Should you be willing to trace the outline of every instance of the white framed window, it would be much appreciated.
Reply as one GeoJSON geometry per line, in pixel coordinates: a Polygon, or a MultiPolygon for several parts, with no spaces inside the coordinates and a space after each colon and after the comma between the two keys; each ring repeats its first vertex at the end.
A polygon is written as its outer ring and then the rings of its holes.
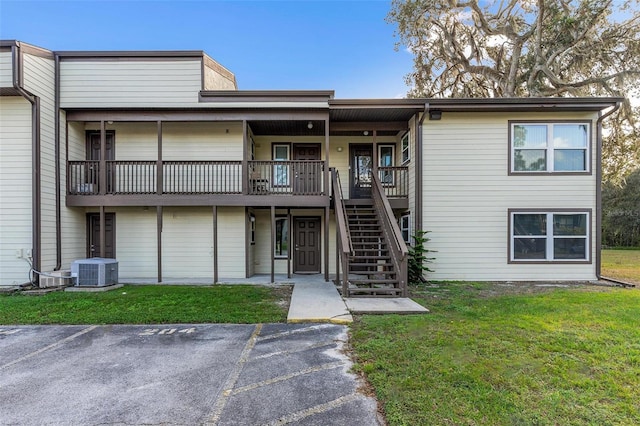
{"type": "MultiPolygon", "coordinates": [[[[280,164],[276,163],[273,167],[273,186],[290,186],[289,172],[290,168],[289,164],[280,164]]],[[[276,162],[280,162],[289,161],[290,157],[290,144],[273,144],[273,160],[276,162]]]]}
{"type": "Polygon", "coordinates": [[[407,244],[411,244],[411,212],[407,212],[402,214],[399,220],[399,225],[401,233],[403,239],[407,244]]]}
{"type": "Polygon", "coordinates": [[[378,145],[378,167],[383,169],[379,170],[379,175],[381,183],[386,186],[394,186],[394,171],[386,168],[394,166],[395,154],[395,145],[378,145]]]}
{"type": "Polygon", "coordinates": [[[402,136],[401,141],[401,149],[402,163],[403,165],[409,161],[410,159],[410,133],[408,132],[402,136]]]}
{"type": "Polygon", "coordinates": [[[510,172],[515,174],[522,173],[590,173],[590,122],[510,122],[510,172]]]}
{"type": "Polygon", "coordinates": [[[274,242],[275,246],[275,258],[287,258],[289,253],[289,221],[288,217],[281,216],[283,217],[276,217],[275,220],[276,237],[274,242]]]}
{"type": "Polygon", "coordinates": [[[509,214],[510,227],[510,251],[509,258],[510,262],[590,262],[590,229],[591,211],[547,211],[533,210],[529,211],[511,210],[509,214]]]}

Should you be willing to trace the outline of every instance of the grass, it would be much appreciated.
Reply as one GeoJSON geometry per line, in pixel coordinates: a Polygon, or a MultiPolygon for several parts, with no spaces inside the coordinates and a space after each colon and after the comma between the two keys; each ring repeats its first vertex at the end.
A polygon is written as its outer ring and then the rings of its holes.
{"type": "Polygon", "coordinates": [[[602,275],[606,277],[614,278],[638,284],[640,284],[640,248],[634,250],[624,249],[606,250],[602,250],[602,275]]]}
{"type": "Polygon", "coordinates": [[[55,292],[40,296],[16,295],[0,295],[0,324],[150,324],[173,323],[263,323],[282,322],[286,320],[287,310],[282,298],[288,302],[290,289],[239,285],[221,286],[126,286],[119,289],[101,293],[81,293],[55,292]]]}
{"type": "Polygon", "coordinates": [[[557,290],[534,294],[487,296],[490,284],[446,283],[424,289],[416,300],[431,308],[430,315],[392,316],[362,316],[352,327],[352,343],[357,360],[356,369],[364,373],[373,386],[391,425],[640,425],[640,291],[634,290],[592,288],[557,290]]]}

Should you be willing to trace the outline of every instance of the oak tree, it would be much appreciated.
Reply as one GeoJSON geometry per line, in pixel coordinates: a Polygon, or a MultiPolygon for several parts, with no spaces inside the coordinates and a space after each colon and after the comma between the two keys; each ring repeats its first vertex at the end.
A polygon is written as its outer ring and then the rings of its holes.
{"type": "MultiPolygon", "coordinates": [[[[396,33],[400,41],[396,47],[405,46],[414,56],[414,70],[406,77],[410,97],[538,97],[561,96],[613,96],[640,97],[640,17],[638,0],[394,0],[386,21],[397,25],[396,33]]],[[[629,102],[625,102],[619,113],[608,122],[609,137],[604,165],[605,178],[620,176],[633,169],[640,159],[638,111],[633,111],[629,102]]]]}

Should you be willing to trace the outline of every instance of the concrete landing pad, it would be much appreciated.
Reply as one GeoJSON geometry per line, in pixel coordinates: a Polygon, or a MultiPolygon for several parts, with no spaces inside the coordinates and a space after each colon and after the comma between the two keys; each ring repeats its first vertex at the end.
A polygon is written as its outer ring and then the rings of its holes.
{"type": "Polygon", "coordinates": [[[393,313],[400,314],[416,314],[429,313],[428,309],[408,298],[345,298],[344,300],[349,310],[354,314],[389,314],[393,313]]]}

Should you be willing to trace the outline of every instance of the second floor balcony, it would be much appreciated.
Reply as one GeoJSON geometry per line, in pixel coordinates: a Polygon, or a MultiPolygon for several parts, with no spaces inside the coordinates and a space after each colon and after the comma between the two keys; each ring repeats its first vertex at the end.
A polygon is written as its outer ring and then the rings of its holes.
{"type": "MultiPolygon", "coordinates": [[[[325,161],[307,160],[281,161],[140,161],[111,160],[107,161],[69,161],[67,165],[67,205],[73,206],[112,205],[191,205],[206,204],[249,205],[269,205],[275,203],[282,205],[324,205],[328,203],[329,188],[328,169],[325,161]]],[[[385,185],[385,191],[389,197],[407,197],[408,190],[407,167],[386,167],[379,170],[385,185]]]]}

